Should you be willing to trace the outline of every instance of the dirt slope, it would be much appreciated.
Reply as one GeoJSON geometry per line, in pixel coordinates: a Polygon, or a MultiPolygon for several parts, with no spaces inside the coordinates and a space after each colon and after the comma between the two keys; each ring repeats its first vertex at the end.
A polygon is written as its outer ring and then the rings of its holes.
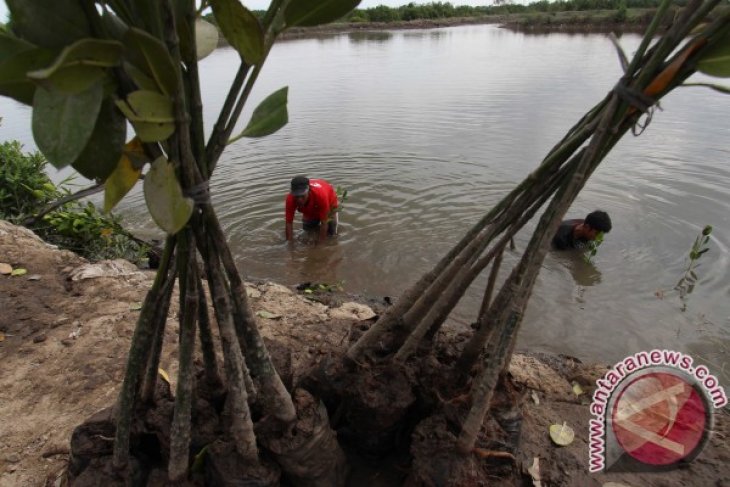
{"type": "MultiPolygon", "coordinates": [[[[61,251],[42,242],[33,233],[0,220],[0,262],[28,270],[24,276],[0,276],[0,487],[39,486],[58,477],[66,465],[71,430],[98,410],[113,404],[122,378],[127,351],[140,304],[153,276],[121,260],[93,265],[72,253],[61,251]]],[[[618,474],[589,476],[587,472],[588,396],[575,397],[569,381],[578,380],[586,390],[607,369],[600,365],[584,365],[565,357],[516,355],[510,370],[516,383],[525,388],[520,452],[516,467],[529,479],[526,469],[539,457],[543,486],[561,485],[590,486],[612,481],[632,487],[655,486],[730,486],[730,449],[727,438],[730,430],[726,411],[716,416],[716,433],[699,459],[683,470],[662,474],[618,474]],[[547,431],[550,424],[568,421],[576,430],[576,440],[569,447],[559,448],[550,443],[547,431]]],[[[259,318],[259,323],[286,384],[296,383],[302,374],[320,358],[343,350],[354,322],[371,318],[374,312],[366,306],[349,301],[334,308],[311,301],[282,285],[262,283],[247,287],[255,310],[268,312],[273,319],[259,318]]],[[[177,367],[174,350],[177,339],[176,307],[174,299],[161,364],[174,382],[177,367]]],[[[397,479],[383,484],[384,476],[371,466],[359,470],[351,485],[398,485],[397,479]]]]}

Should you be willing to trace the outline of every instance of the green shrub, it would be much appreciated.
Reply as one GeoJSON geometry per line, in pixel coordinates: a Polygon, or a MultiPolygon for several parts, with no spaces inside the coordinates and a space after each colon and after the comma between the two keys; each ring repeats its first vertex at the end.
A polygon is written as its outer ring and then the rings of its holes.
{"type": "Polygon", "coordinates": [[[147,246],[137,240],[122,227],[120,217],[113,215],[104,215],[90,201],[84,204],[77,201],[68,202],[39,219],[32,218],[40,213],[52,202],[71,193],[68,189],[54,184],[45,172],[47,162],[40,152],[24,153],[21,144],[16,141],[0,142],[0,219],[4,219],[16,224],[25,224],[45,240],[64,249],[71,250],[91,260],[123,258],[139,263],[148,250],[147,246]]]}
{"type": "Polygon", "coordinates": [[[51,181],[44,171],[47,162],[39,152],[24,154],[22,150],[22,146],[17,140],[0,143],[0,218],[16,223],[20,223],[27,218],[37,213],[50,202],[60,197],[61,193],[51,181]]]}

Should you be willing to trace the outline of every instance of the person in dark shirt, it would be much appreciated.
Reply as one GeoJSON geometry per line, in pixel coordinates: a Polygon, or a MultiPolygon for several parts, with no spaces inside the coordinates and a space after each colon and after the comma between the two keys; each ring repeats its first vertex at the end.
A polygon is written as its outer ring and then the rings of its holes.
{"type": "Polygon", "coordinates": [[[585,219],[573,219],[562,221],[552,241],[552,247],[558,250],[579,249],[585,249],[591,241],[595,240],[599,233],[606,233],[610,232],[612,225],[610,218],[606,212],[598,210],[588,214],[585,219]]]}

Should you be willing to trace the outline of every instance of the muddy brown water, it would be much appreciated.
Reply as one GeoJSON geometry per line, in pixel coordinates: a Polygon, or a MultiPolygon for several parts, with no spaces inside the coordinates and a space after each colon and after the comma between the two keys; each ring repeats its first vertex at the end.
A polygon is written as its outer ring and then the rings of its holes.
{"type": "MultiPolygon", "coordinates": [[[[397,296],[440,258],[476,220],[528,173],[583,113],[604,96],[621,74],[615,50],[605,35],[525,35],[486,24],[427,30],[340,34],[323,38],[286,41],[276,45],[252,95],[251,107],[280,86],[289,85],[289,125],[271,137],[241,141],[229,148],[213,180],[214,199],[239,262],[247,277],[272,279],[287,284],[343,281],[344,290],[374,296],[397,296]],[[338,238],[318,247],[301,240],[292,248],[283,241],[283,205],[289,179],[298,173],[326,179],[349,190],[338,238]]],[[[566,353],[586,359],[612,362],[642,349],[667,348],[690,352],[730,382],[724,367],[730,344],[730,290],[727,247],[730,236],[729,97],[703,89],[683,87],[665,99],[646,132],[637,138],[628,135],[606,159],[568,214],[577,218],[598,207],[609,212],[615,225],[591,265],[574,255],[553,253],[548,256],[529,305],[520,337],[519,348],[566,353]],[[698,283],[684,312],[671,289],[682,274],[693,239],[705,223],[715,226],[710,252],[702,257],[698,283]],[[664,300],[655,294],[664,289],[664,300]]],[[[210,129],[234,73],[237,54],[221,48],[202,63],[206,125],[210,129]]],[[[32,148],[28,110],[2,98],[0,138],[17,138],[32,148]]],[[[121,212],[138,232],[155,233],[137,189],[121,206],[121,212]]],[[[474,319],[484,282],[482,278],[451,317],[462,327],[474,319]]],[[[629,54],[640,42],[636,34],[619,39],[629,54]]],[[[530,234],[524,232],[517,237],[517,248],[524,248],[530,234]]],[[[518,254],[507,255],[506,264],[514,263],[518,254]]]]}

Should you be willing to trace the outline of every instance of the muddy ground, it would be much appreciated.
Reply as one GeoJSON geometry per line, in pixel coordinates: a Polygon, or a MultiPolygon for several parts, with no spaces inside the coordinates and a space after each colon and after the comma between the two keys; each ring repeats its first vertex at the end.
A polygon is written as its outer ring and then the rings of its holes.
{"type": "MultiPolygon", "coordinates": [[[[96,412],[113,404],[122,378],[125,360],[138,310],[153,275],[121,260],[94,265],[71,253],[48,246],[29,231],[0,221],[0,262],[28,270],[25,275],[0,277],[0,487],[53,485],[62,475],[68,462],[69,440],[73,429],[96,412]]],[[[538,485],[527,470],[538,457],[542,486],[591,486],[617,482],[626,486],[730,486],[730,418],[725,410],[716,415],[715,433],[706,448],[695,461],[681,470],[658,474],[588,474],[588,397],[595,380],[608,369],[602,364],[583,364],[569,357],[517,354],[509,370],[519,390],[522,418],[516,462],[506,461],[524,485],[538,485]],[[567,447],[556,447],[549,438],[548,426],[565,421],[576,430],[575,441],[567,447]],[[576,397],[570,384],[576,380],[587,393],[576,397]]],[[[271,283],[250,283],[247,289],[254,308],[269,318],[259,317],[259,324],[286,385],[295,384],[322,359],[343,353],[353,330],[369,326],[371,318],[387,304],[376,299],[369,302],[370,307],[339,296],[316,303],[293,288],[271,283]]],[[[407,444],[403,451],[384,460],[352,455],[349,485],[402,486],[411,467],[407,444]]],[[[175,306],[168,325],[162,365],[174,386],[177,367],[175,353],[177,331],[175,306]]],[[[450,333],[451,340],[460,334],[450,333]]]]}

